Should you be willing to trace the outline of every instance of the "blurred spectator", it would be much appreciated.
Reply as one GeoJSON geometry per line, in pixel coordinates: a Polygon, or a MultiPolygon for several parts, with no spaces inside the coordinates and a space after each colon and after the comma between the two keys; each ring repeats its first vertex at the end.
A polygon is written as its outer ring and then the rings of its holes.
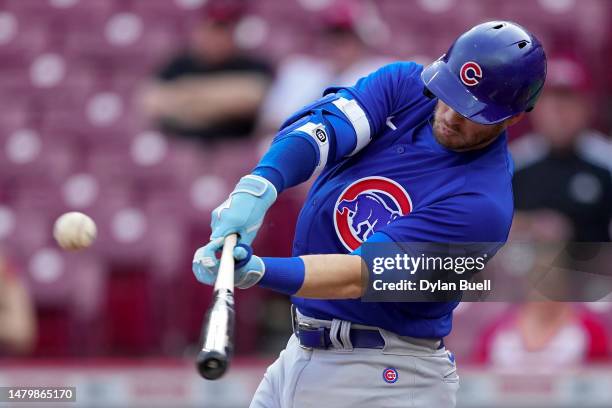
{"type": "Polygon", "coordinates": [[[530,302],[510,311],[501,317],[479,337],[480,341],[476,349],[476,360],[490,365],[494,368],[505,371],[535,372],[555,372],[559,369],[573,368],[585,363],[601,361],[609,356],[609,338],[602,324],[593,315],[571,303],[551,302],[530,302]]]}
{"type": "Polygon", "coordinates": [[[175,57],[158,72],[157,79],[146,87],[142,95],[142,108],[165,132],[192,137],[205,141],[215,139],[242,138],[248,136],[253,130],[259,109],[272,78],[271,68],[265,62],[243,54],[239,49],[234,39],[234,30],[245,11],[245,5],[237,0],[231,1],[214,0],[205,7],[205,16],[192,34],[189,50],[175,57]]]}
{"type": "Polygon", "coordinates": [[[24,354],[30,352],[34,345],[36,329],[35,315],[32,303],[26,290],[15,274],[6,260],[0,255],[0,355],[15,354],[24,354]]]}
{"type": "Polygon", "coordinates": [[[323,12],[322,21],[323,26],[318,34],[316,48],[320,49],[322,58],[311,55],[294,55],[287,58],[282,62],[278,70],[277,78],[266,100],[262,114],[262,126],[267,130],[276,129],[292,114],[300,108],[320,98],[324,89],[330,86],[351,85],[361,78],[391,61],[386,58],[371,56],[357,29],[359,18],[359,11],[355,3],[338,2],[323,12]]]}
{"type": "Polygon", "coordinates": [[[522,226],[554,239],[559,237],[564,230],[571,229],[569,240],[585,242],[610,241],[610,222],[612,218],[612,145],[603,134],[589,128],[593,107],[590,82],[586,69],[576,60],[569,58],[549,59],[547,84],[538,106],[531,115],[534,133],[518,140],[511,146],[516,164],[514,180],[515,207],[518,211],[515,217],[515,227],[522,226]]]}

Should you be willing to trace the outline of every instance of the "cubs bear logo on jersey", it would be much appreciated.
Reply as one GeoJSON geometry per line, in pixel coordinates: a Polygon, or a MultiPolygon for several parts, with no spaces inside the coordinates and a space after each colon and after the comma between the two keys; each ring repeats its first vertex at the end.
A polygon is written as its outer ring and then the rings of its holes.
{"type": "Polygon", "coordinates": [[[355,250],[377,230],[387,225],[397,218],[408,214],[412,209],[412,203],[409,195],[402,186],[390,179],[382,177],[366,177],[358,180],[350,184],[339,196],[335,206],[334,215],[334,224],[337,235],[344,247],[351,251],[355,250]]]}

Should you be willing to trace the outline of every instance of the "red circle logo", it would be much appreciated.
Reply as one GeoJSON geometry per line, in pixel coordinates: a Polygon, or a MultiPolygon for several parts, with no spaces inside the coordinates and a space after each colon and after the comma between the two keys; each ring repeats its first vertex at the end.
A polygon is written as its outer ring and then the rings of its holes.
{"type": "Polygon", "coordinates": [[[461,80],[465,85],[470,86],[475,86],[479,83],[483,76],[482,68],[475,62],[471,61],[464,63],[460,70],[460,76],[461,80]]]}
{"type": "Polygon", "coordinates": [[[413,208],[410,196],[402,186],[390,179],[382,177],[366,177],[358,180],[349,185],[339,196],[335,206],[334,215],[334,225],[338,237],[347,250],[354,251],[377,230],[387,225],[397,218],[409,214],[413,208]]]}
{"type": "Polygon", "coordinates": [[[383,372],[383,378],[385,382],[390,383],[394,383],[398,380],[399,376],[398,372],[396,369],[392,368],[386,368],[383,372]]]}

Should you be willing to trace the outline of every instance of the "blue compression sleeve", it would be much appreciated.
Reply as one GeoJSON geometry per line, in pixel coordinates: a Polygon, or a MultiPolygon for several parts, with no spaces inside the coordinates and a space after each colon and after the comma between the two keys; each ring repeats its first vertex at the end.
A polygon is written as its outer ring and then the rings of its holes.
{"type": "Polygon", "coordinates": [[[265,272],[258,285],[284,294],[293,295],[300,289],[304,281],[305,275],[305,268],[303,260],[299,257],[283,258],[262,257],[265,267],[265,272]]]}
{"type": "Polygon", "coordinates": [[[252,173],[265,178],[273,184],[279,194],[285,189],[291,187],[307,180],[315,169],[318,159],[317,148],[315,144],[304,137],[289,135],[274,142],[252,173]]]}
{"type": "MultiPolygon", "coordinates": [[[[299,184],[309,179],[318,167],[321,168],[328,164],[336,163],[356,150],[358,140],[356,131],[349,119],[334,105],[328,101],[309,113],[305,112],[305,116],[282,129],[276,137],[271,146],[252,173],[265,178],[271,182],[279,193],[286,189],[299,184]],[[321,127],[326,130],[321,140],[315,142],[315,134],[310,134],[314,129],[304,130],[310,123],[316,128],[321,127]],[[325,145],[325,149],[320,148],[325,145]]],[[[339,96],[343,97],[347,95],[340,92],[339,96]]]]}

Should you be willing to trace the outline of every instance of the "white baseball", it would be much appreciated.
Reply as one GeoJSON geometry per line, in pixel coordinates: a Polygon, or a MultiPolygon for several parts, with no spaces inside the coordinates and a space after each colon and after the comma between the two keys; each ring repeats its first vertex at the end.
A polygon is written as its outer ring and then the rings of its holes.
{"type": "Polygon", "coordinates": [[[97,234],[97,230],[95,222],[88,216],[79,212],[69,212],[60,216],[54,224],[53,235],[55,239],[62,248],[68,250],[77,250],[85,248],[91,245],[97,234]]]}

